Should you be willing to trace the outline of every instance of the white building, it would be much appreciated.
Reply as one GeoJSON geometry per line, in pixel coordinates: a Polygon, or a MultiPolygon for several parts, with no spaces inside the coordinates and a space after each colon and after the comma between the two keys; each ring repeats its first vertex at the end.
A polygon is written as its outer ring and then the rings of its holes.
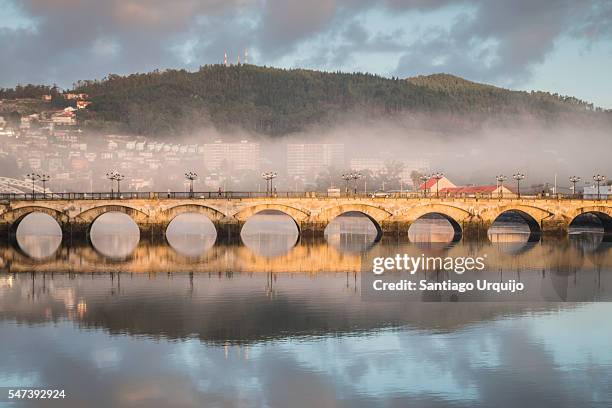
{"type": "Polygon", "coordinates": [[[73,112],[67,111],[62,111],[62,112],[54,114],[53,114],[51,119],[53,123],[54,124],[59,125],[63,125],[72,126],[76,125],[76,118],[73,112]]]}
{"type": "MultiPolygon", "coordinates": [[[[583,196],[584,199],[598,199],[598,189],[596,185],[588,186],[584,187],[583,196]]],[[[599,188],[599,199],[605,199],[612,198],[612,186],[602,185],[599,188]]]]}
{"type": "Polygon", "coordinates": [[[355,171],[359,171],[370,170],[374,175],[381,173],[385,170],[385,163],[383,159],[377,158],[373,158],[355,158],[350,160],[350,169],[355,171]]]}
{"type": "Polygon", "coordinates": [[[307,181],[307,178],[313,177],[321,171],[331,166],[341,170],[344,166],[345,162],[345,148],[344,144],[287,144],[287,173],[289,177],[300,179],[307,181]]]}
{"type": "Polygon", "coordinates": [[[243,140],[237,143],[228,143],[218,140],[213,143],[203,145],[204,163],[208,170],[213,171],[221,170],[224,166],[228,166],[232,170],[251,170],[258,171],[260,168],[260,144],[243,140]]]}

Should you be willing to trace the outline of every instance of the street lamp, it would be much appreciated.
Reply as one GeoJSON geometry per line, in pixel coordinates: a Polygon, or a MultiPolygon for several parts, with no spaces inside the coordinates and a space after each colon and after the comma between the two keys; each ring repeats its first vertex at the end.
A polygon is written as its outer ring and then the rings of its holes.
{"type": "Polygon", "coordinates": [[[344,173],[346,174],[342,174],[341,177],[346,183],[345,191],[346,195],[348,195],[349,189],[349,183],[352,178],[352,173],[344,173]]]}
{"type": "Polygon", "coordinates": [[[35,181],[41,178],[40,177],[38,174],[33,173],[29,173],[25,176],[32,181],[32,200],[36,199],[35,198],[35,181]]]}
{"type": "Polygon", "coordinates": [[[496,179],[499,184],[500,189],[499,192],[499,198],[503,198],[503,184],[506,179],[507,181],[507,177],[503,175],[499,175],[495,177],[497,178],[496,179]]]}
{"type": "Polygon", "coordinates": [[[117,192],[120,199],[120,183],[125,177],[124,175],[117,173],[115,173],[115,178],[114,178],[117,182],[117,192]]]}
{"type": "Polygon", "coordinates": [[[193,198],[193,191],[194,179],[195,181],[198,177],[198,175],[194,172],[187,172],[189,173],[185,173],[185,178],[190,181],[190,186],[189,197],[192,198],[193,198]]]}
{"type": "Polygon", "coordinates": [[[600,185],[606,178],[606,176],[598,174],[593,176],[594,181],[597,183],[597,200],[600,200],[600,185]]]}
{"type": "Polygon", "coordinates": [[[111,182],[111,199],[113,199],[113,183],[115,179],[115,175],[118,174],[114,171],[110,171],[112,172],[106,173],[106,178],[110,180],[111,182]]]}
{"type": "Polygon", "coordinates": [[[50,180],[50,176],[46,174],[42,173],[44,174],[39,175],[39,178],[42,183],[43,187],[43,196],[46,200],[46,182],[50,180]]]}
{"type": "Polygon", "coordinates": [[[436,198],[439,198],[439,180],[443,178],[444,177],[444,173],[438,172],[439,173],[435,173],[430,176],[436,180],[436,198]]]}
{"type": "Polygon", "coordinates": [[[111,180],[111,199],[113,199],[113,194],[112,181],[116,181],[117,183],[117,190],[118,196],[120,193],[120,183],[125,177],[125,176],[114,171],[110,171],[112,172],[106,173],[106,178],[110,180],[111,180]]]}
{"type": "Polygon", "coordinates": [[[570,175],[569,180],[572,184],[572,194],[575,198],[576,194],[576,183],[580,181],[581,179],[581,177],[575,176],[571,176],[570,175]]]}
{"type": "Polygon", "coordinates": [[[427,193],[427,182],[428,182],[430,178],[431,177],[427,175],[423,175],[418,178],[421,180],[424,186],[423,191],[423,197],[426,197],[427,193]]]}
{"type": "Polygon", "coordinates": [[[516,180],[517,184],[517,196],[520,200],[520,181],[524,179],[525,177],[525,175],[521,173],[517,173],[513,175],[513,179],[516,180]]]}
{"type": "Polygon", "coordinates": [[[354,173],[352,173],[352,178],[355,182],[354,187],[354,193],[356,196],[357,192],[357,180],[364,176],[361,173],[357,172],[354,173]]]}
{"type": "Polygon", "coordinates": [[[271,195],[273,191],[273,179],[277,177],[277,173],[275,172],[267,171],[269,172],[263,172],[261,176],[266,180],[266,193],[271,195]]]}

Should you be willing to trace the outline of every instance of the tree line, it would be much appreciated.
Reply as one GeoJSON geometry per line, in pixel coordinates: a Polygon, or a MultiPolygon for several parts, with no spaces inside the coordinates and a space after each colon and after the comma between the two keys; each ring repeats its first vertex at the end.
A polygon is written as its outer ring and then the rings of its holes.
{"type": "MultiPolygon", "coordinates": [[[[575,98],[542,92],[513,91],[488,85],[475,83],[448,74],[440,74],[403,79],[364,73],[327,72],[299,69],[281,69],[244,64],[227,66],[207,65],[194,72],[183,70],[167,70],[133,74],[124,76],[111,74],[100,80],[83,80],[75,82],[72,92],[89,94],[92,104],[78,114],[83,127],[150,135],[165,135],[184,132],[205,125],[211,125],[223,130],[237,128],[269,135],[281,135],[302,131],[313,125],[333,124],[356,112],[360,117],[377,119],[399,115],[407,112],[421,114],[436,114],[455,127],[469,127],[496,116],[510,116],[525,113],[551,122],[568,115],[586,115],[599,114],[592,104],[575,98]]],[[[59,92],[56,86],[28,85],[0,91],[0,98],[35,97],[59,92]]]]}

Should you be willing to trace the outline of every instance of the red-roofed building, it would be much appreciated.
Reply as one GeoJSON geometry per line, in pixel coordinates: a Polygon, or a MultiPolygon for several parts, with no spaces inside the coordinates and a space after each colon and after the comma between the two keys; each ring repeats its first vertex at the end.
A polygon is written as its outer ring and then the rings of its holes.
{"type": "MultiPolygon", "coordinates": [[[[426,190],[430,192],[436,192],[436,179],[431,178],[426,182],[421,184],[418,189],[420,191],[426,190]]],[[[445,188],[454,188],[457,186],[450,181],[450,180],[443,176],[438,182],[437,188],[441,191],[445,188]]]]}
{"type": "Polygon", "coordinates": [[[92,103],[89,101],[81,100],[77,100],[76,103],[77,110],[78,109],[84,109],[92,103]]]}

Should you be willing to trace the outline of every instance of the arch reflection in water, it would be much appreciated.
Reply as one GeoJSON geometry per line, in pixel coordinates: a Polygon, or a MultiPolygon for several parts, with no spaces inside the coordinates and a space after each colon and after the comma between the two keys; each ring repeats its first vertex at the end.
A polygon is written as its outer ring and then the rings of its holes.
{"type": "Polygon", "coordinates": [[[118,212],[109,212],[102,215],[95,220],[91,227],[89,236],[92,246],[101,254],[106,257],[113,259],[125,259],[132,253],[139,243],[140,237],[140,230],[134,221],[126,214],[118,212]]]}
{"type": "Polygon", "coordinates": [[[166,230],[166,238],[170,246],[177,252],[182,255],[189,257],[197,257],[201,256],[213,246],[217,237],[217,233],[214,225],[210,219],[203,214],[191,213],[185,213],[177,216],[171,221],[166,230]]]}
{"type": "Polygon", "coordinates": [[[379,239],[379,231],[371,219],[363,213],[351,211],[341,214],[330,222],[325,229],[324,235],[328,243],[336,249],[342,252],[346,252],[357,253],[366,251],[372,247],[379,239]]]}
{"type": "Polygon", "coordinates": [[[536,220],[527,214],[519,211],[506,211],[499,215],[492,224],[487,233],[489,240],[493,243],[500,244],[501,247],[507,247],[509,252],[515,252],[524,248],[528,247],[527,243],[538,242],[540,237],[540,228],[536,220]]]}
{"type": "Polygon", "coordinates": [[[273,257],[283,255],[296,245],[299,237],[299,232],[298,227],[294,220],[288,215],[276,210],[264,210],[254,215],[248,219],[242,228],[240,235],[243,243],[251,250],[258,255],[266,257],[273,257]]]}
{"type": "Polygon", "coordinates": [[[49,215],[42,213],[32,213],[25,216],[18,225],[15,236],[18,247],[22,251],[29,257],[36,259],[43,259],[51,256],[56,252],[60,245],[62,240],[62,231],[58,223],[49,215]]]}
{"type": "Polygon", "coordinates": [[[454,220],[442,214],[436,213],[430,213],[422,216],[412,223],[409,228],[408,233],[409,240],[414,243],[447,243],[456,242],[461,239],[462,234],[460,225],[454,220]]]}

